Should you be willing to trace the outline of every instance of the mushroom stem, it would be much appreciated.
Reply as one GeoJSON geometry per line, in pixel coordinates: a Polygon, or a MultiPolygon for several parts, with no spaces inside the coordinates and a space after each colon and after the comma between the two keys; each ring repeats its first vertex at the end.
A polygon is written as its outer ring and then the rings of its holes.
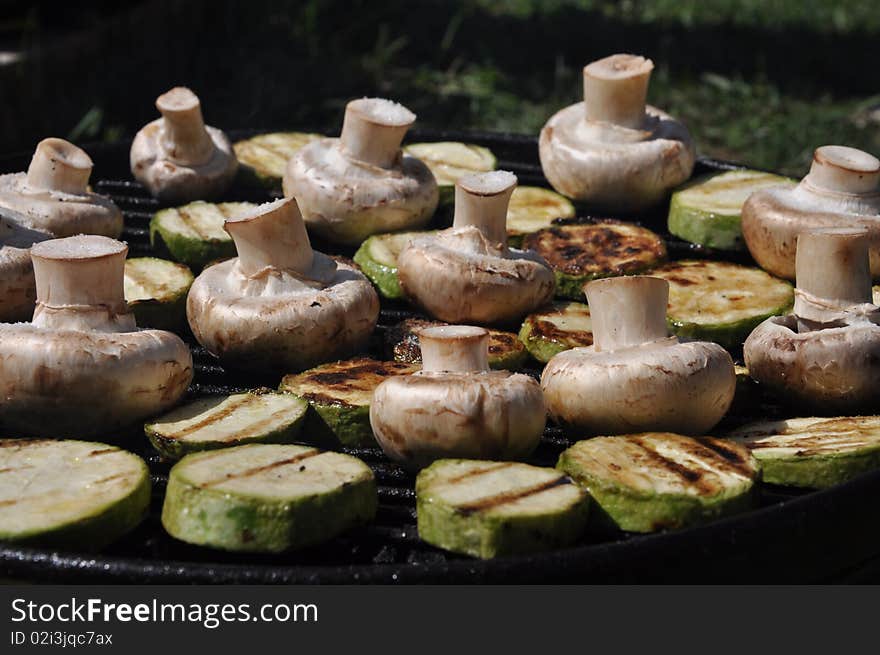
{"type": "Polygon", "coordinates": [[[268,267],[294,271],[301,274],[307,273],[312,268],[314,253],[299,208],[295,199],[291,197],[278,200],[260,205],[255,209],[226,220],[224,227],[234,240],[242,271],[247,275],[253,275],[268,267]]]}
{"type": "Polygon", "coordinates": [[[455,188],[455,203],[453,227],[458,228],[469,226],[476,227],[490,242],[507,245],[507,231],[506,227],[508,207],[512,193],[517,184],[517,179],[514,174],[506,171],[493,171],[488,173],[469,174],[458,179],[455,188]]]}
{"type": "Polygon", "coordinates": [[[203,164],[211,159],[215,148],[214,144],[206,129],[201,110],[199,98],[187,87],[176,87],[156,98],[156,106],[164,118],[164,123],[161,140],[169,159],[182,165],[190,166],[203,164]]]}
{"type": "Polygon", "coordinates": [[[398,103],[379,98],[363,98],[347,103],[340,139],[342,147],[352,158],[383,168],[391,168],[399,156],[402,139],[415,120],[415,114],[398,103]]]}
{"type": "Polygon", "coordinates": [[[483,328],[468,326],[437,326],[423,329],[418,332],[422,361],[422,370],[429,372],[473,372],[488,371],[488,332],[483,328]]]}
{"type": "Polygon", "coordinates": [[[93,162],[86,152],[65,140],[57,138],[48,138],[41,141],[36,148],[27,172],[27,182],[30,187],[58,191],[81,196],[86,193],[89,179],[93,166],[93,162]]]}
{"type": "Polygon", "coordinates": [[[880,186],[880,159],[858,149],[842,146],[823,146],[815,149],[810,171],[803,181],[805,185],[840,193],[857,194],[864,194],[876,192],[880,186]]]}
{"type": "Polygon", "coordinates": [[[643,57],[629,54],[615,54],[587,65],[583,70],[585,116],[587,120],[606,122],[629,128],[639,128],[644,124],[647,91],[653,64],[651,60],[643,57]]]}
{"type": "Polygon", "coordinates": [[[627,276],[597,280],[586,284],[584,289],[590,309],[592,324],[594,350],[599,351],[611,351],[660,340],[668,336],[666,321],[669,287],[667,280],[648,276],[627,276]]]}

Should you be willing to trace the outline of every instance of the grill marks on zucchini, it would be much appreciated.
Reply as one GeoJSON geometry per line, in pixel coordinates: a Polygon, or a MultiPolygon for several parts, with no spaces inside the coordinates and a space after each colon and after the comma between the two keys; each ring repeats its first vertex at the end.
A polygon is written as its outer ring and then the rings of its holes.
{"type": "Polygon", "coordinates": [[[495,169],[497,161],[495,155],[487,148],[473,144],[457,142],[427,142],[410,144],[404,147],[404,152],[423,161],[433,174],[440,188],[442,201],[452,201],[452,191],[457,180],[464,175],[477,172],[487,172],[495,169]]]}
{"type": "Polygon", "coordinates": [[[232,473],[226,473],[223,477],[200,483],[198,486],[203,489],[219,485],[234,480],[240,480],[244,478],[255,477],[274,470],[280,467],[296,464],[304,460],[320,455],[321,451],[314,449],[314,450],[302,452],[292,456],[248,469],[232,473]]]}
{"type": "Polygon", "coordinates": [[[252,174],[263,184],[269,186],[278,186],[283,178],[289,159],[305,145],[324,136],[319,134],[298,132],[279,132],[275,133],[260,134],[248,139],[236,142],[233,146],[237,158],[240,163],[249,168],[252,174]]]}
{"type": "Polygon", "coordinates": [[[574,302],[558,302],[526,317],[519,333],[519,338],[525,345],[530,354],[539,362],[546,363],[558,353],[571,348],[591,346],[593,342],[592,326],[589,308],[586,304],[574,302]]]}
{"type": "Polygon", "coordinates": [[[558,221],[572,218],[576,215],[574,205],[565,197],[548,189],[530,186],[517,186],[513,191],[507,213],[507,233],[512,246],[517,247],[521,244],[523,235],[533,233],[541,229],[550,227],[558,221]]]}
{"type": "Polygon", "coordinates": [[[151,327],[175,331],[185,324],[185,305],[187,293],[194,279],[192,273],[185,265],[157,258],[145,257],[127,259],[124,268],[124,293],[129,306],[134,313],[139,327],[151,327]]]}

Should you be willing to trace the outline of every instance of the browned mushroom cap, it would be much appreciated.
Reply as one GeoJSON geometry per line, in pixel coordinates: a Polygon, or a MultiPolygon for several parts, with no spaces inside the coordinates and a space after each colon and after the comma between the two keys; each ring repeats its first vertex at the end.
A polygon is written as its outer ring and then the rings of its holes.
{"type": "Polygon", "coordinates": [[[504,170],[464,176],[456,182],[455,214],[453,228],[412,241],[398,256],[398,273],[401,286],[408,297],[438,319],[452,323],[473,322],[486,324],[501,323],[518,319],[551,299],[555,289],[555,278],[547,263],[537,254],[508,248],[506,240],[506,212],[510,197],[516,184],[516,176],[504,170]]]}
{"type": "Polygon", "coordinates": [[[372,286],[359,272],[320,253],[313,251],[295,200],[287,198],[262,205],[253,210],[227,220],[225,227],[235,242],[239,256],[208,268],[195,280],[188,295],[187,314],[194,335],[210,352],[232,366],[292,371],[303,369],[350,354],[365,344],[376,324],[379,308],[378,296],[372,286]]]}
{"type": "Polygon", "coordinates": [[[26,217],[7,209],[0,208],[0,322],[10,322],[30,320],[33,313],[36,295],[33,268],[31,263],[30,248],[33,244],[51,237],[47,234],[22,226],[28,222],[26,217]]]}
{"type": "Polygon", "coordinates": [[[148,124],[139,131],[132,144],[130,155],[131,170],[136,179],[146,186],[152,194],[164,202],[182,202],[218,196],[230,186],[236,174],[238,163],[229,140],[221,130],[204,124],[199,99],[189,88],[175,87],[159,97],[155,103],[163,117],[148,124]]]}
{"type": "Polygon", "coordinates": [[[122,213],[110,199],[91,192],[87,187],[93,164],[87,153],[69,142],[56,138],[46,138],[38,144],[27,172],[0,175],[0,206],[24,215],[23,226],[60,237],[82,234],[98,234],[115,238],[121,234],[123,225],[122,213]]]}
{"type": "Polygon", "coordinates": [[[754,193],[747,200],[742,209],[742,227],[744,238],[751,254],[761,267],[777,276],[794,280],[797,237],[801,233],[818,229],[837,227],[861,228],[868,231],[871,244],[871,269],[874,276],[880,275],[880,162],[870,154],[851,148],[839,146],[824,146],[816,149],[809,174],[795,188],[771,187],[754,193]]]}
{"type": "Polygon", "coordinates": [[[668,282],[659,278],[636,276],[601,280],[588,283],[585,288],[591,311],[594,341],[592,346],[565,351],[553,357],[544,369],[541,382],[550,416],[566,426],[595,434],[620,434],[645,431],[671,431],[687,434],[705,434],[722,418],[733,400],[736,378],[731,357],[720,345],[704,342],[680,342],[674,337],[667,337],[666,314],[668,282]]]}
{"type": "Polygon", "coordinates": [[[562,109],[549,119],[540,134],[539,152],[544,173],[554,188],[564,195],[590,203],[598,208],[615,211],[641,210],[660,202],[671,188],[686,180],[691,174],[695,160],[695,150],[687,129],[666,113],[645,104],[647,89],[653,64],[650,60],[634,55],[618,54],[593,62],[584,68],[584,101],[562,109]]]}
{"type": "Polygon", "coordinates": [[[389,457],[409,467],[420,468],[439,458],[456,457],[483,459],[516,459],[528,456],[538,444],[545,425],[546,413],[539,385],[529,376],[502,371],[490,371],[487,362],[488,333],[485,329],[469,326],[440,326],[423,329],[419,334],[424,369],[410,376],[398,376],[385,380],[375,390],[370,407],[370,422],[377,440],[389,457]]]}
{"type": "Polygon", "coordinates": [[[416,116],[400,104],[382,98],[362,98],[348,103],[340,138],[321,139],[305,146],[289,161],[283,181],[284,196],[296,197],[308,229],[333,242],[354,245],[359,244],[371,234],[418,228],[430,221],[438,202],[438,188],[432,173],[421,161],[401,152],[401,142],[416,116]]]}

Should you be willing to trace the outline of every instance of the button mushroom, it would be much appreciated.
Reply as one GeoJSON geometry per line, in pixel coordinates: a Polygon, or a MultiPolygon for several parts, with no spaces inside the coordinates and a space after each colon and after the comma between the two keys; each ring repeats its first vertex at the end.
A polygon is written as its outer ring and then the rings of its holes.
{"type": "Polygon", "coordinates": [[[317,235],[336,243],[357,245],[373,233],[419,228],[427,223],[435,211],[438,201],[438,187],[433,175],[423,162],[402,152],[400,145],[405,134],[415,119],[415,115],[400,104],[380,98],[364,98],[348,102],[340,138],[324,138],[306,145],[289,160],[283,182],[284,195],[296,198],[307,227],[317,235]]]}
{"type": "Polygon", "coordinates": [[[377,321],[379,309],[378,295],[366,278],[351,267],[312,250],[296,200],[289,198],[264,204],[226,220],[225,228],[234,240],[239,256],[205,269],[193,283],[187,299],[187,314],[193,334],[213,355],[236,367],[300,370],[347,355],[365,345],[377,321]]]}
{"type": "Polygon", "coordinates": [[[547,302],[553,297],[555,287],[554,274],[544,259],[532,252],[510,249],[507,243],[506,220],[508,204],[517,180],[513,174],[505,171],[465,175],[456,182],[454,222],[452,228],[413,241],[398,255],[398,274],[401,287],[407,296],[434,317],[450,323],[474,322],[484,324],[514,321],[547,302]]]}
{"type": "Polygon", "coordinates": [[[488,364],[488,332],[483,328],[467,326],[439,326],[424,329],[419,332],[423,369],[411,375],[388,378],[375,389],[370,409],[370,420],[373,431],[384,452],[391,458],[413,468],[420,468],[437,459],[452,457],[483,459],[518,459],[528,456],[537,446],[545,425],[546,415],[540,387],[531,376],[504,371],[490,371],[488,364]]]}
{"type": "Polygon", "coordinates": [[[56,138],[46,138],[37,145],[27,172],[13,173],[0,176],[0,206],[21,213],[26,219],[26,227],[63,237],[79,234],[97,234],[115,238],[121,234],[123,226],[122,213],[110,199],[90,191],[88,185],[93,166],[92,160],[85,151],[66,141],[56,138]]]}
{"type": "Polygon", "coordinates": [[[829,228],[800,234],[797,238],[796,262],[797,284],[793,314],[769,318],[754,329],[744,344],[745,361],[752,377],[796,403],[808,403],[813,411],[876,409],[877,394],[880,387],[880,308],[872,304],[871,278],[869,268],[869,233],[857,228],[829,228]]]}
{"type": "Polygon", "coordinates": [[[162,116],[143,127],[136,135],[130,151],[131,170],[136,179],[146,186],[152,194],[165,203],[180,203],[219,196],[231,185],[238,168],[238,163],[229,140],[221,130],[204,124],[199,99],[189,88],[176,87],[158,97],[155,104],[162,116]]]}
{"type": "Polygon", "coordinates": [[[865,152],[852,148],[840,146],[822,146],[815,150],[810,171],[796,187],[778,186],[764,189],[750,195],[742,209],[742,228],[744,239],[751,254],[760,266],[772,274],[791,280],[795,280],[797,239],[799,234],[816,229],[838,227],[854,227],[869,230],[871,269],[874,276],[880,276],[880,160],[865,152]]]}
{"type": "Polygon", "coordinates": [[[0,209],[0,322],[11,322],[29,320],[33,313],[35,297],[35,286],[33,269],[30,254],[30,248],[34,243],[51,238],[48,234],[22,227],[27,221],[26,217],[7,209],[0,209]]]}
{"type": "Polygon", "coordinates": [[[122,243],[102,236],[82,235],[38,243],[31,249],[36,285],[36,304],[32,323],[0,324],[0,430],[17,435],[52,436],[79,436],[103,433],[170,408],[183,395],[192,379],[191,353],[181,339],[172,333],[150,329],[138,330],[123,294],[123,270],[127,247],[122,243]]]}
{"type": "Polygon", "coordinates": [[[564,108],[550,118],[540,133],[539,152],[544,174],[556,190],[569,197],[587,202],[598,208],[613,211],[643,210],[660,202],[670,190],[690,177],[695,161],[695,149],[686,127],[661,110],[646,104],[647,89],[653,65],[651,60],[628,54],[616,54],[591,63],[583,69],[584,101],[564,108]]]}
{"type": "Polygon", "coordinates": [[[565,426],[595,434],[619,434],[649,431],[670,431],[687,434],[705,434],[723,417],[733,400],[736,378],[732,358],[720,345],[707,342],[681,342],[675,337],[668,337],[666,319],[669,285],[665,279],[643,276],[600,279],[584,286],[590,308],[594,345],[565,351],[551,358],[542,375],[542,386],[550,415],[565,426]]]}

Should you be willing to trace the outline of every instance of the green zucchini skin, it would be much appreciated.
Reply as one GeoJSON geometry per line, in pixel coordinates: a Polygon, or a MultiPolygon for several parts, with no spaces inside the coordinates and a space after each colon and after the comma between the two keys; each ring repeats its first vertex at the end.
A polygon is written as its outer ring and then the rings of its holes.
{"type": "Polygon", "coordinates": [[[563,317],[569,314],[586,317],[580,320],[589,321],[589,309],[586,304],[574,302],[556,302],[540,311],[526,317],[520,329],[518,337],[525,346],[531,356],[537,361],[545,364],[556,355],[566,350],[577,347],[584,347],[592,345],[592,332],[588,330],[579,330],[563,329],[553,323],[553,319],[558,316],[563,317]]]}
{"type": "Polygon", "coordinates": [[[217,451],[192,454],[185,457],[171,469],[162,514],[162,524],[170,535],[184,542],[228,551],[276,553],[322,543],[356,526],[369,522],[374,518],[378,504],[375,480],[371,470],[356,458],[338,453],[323,452],[307,446],[252,444],[217,451]],[[307,475],[309,467],[321,466],[325,476],[335,476],[331,488],[311,493],[302,490],[301,486],[291,484],[289,494],[276,487],[273,495],[265,495],[253,490],[255,486],[233,488],[224,480],[214,485],[194,478],[190,469],[203,457],[221,458],[211,463],[217,478],[241,476],[231,464],[232,460],[247,461],[255,453],[253,449],[271,449],[271,462],[291,462],[281,467],[273,463],[262,465],[278,471],[277,476],[307,475]],[[339,468],[344,465],[348,469],[342,474],[339,468]]]}
{"type": "Polygon", "coordinates": [[[379,242],[388,242],[404,236],[415,238],[436,233],[434,231],[417,231],[413,232],[390,233],[374,235],[366,239],[357,250],[353,258],[355,262],[384,298],[392,300],[400,300],[405,299],[405,295],[400,285],[396,263],[396,257],[399,251],[394,245],[390,246],[390,254],[395,260],[395,265],[380,261],[372,255],[371,250],[379,242]]]}
{"type": "Polygon", "coordinates": [[[138,265],[164,267],[175,272],[177,278],[175,286],[167,289],[162,297],[142,298],[128,301],[129,307],[135,315],[136,324],[140,327],[148,327],[175,332],[179,332],[188,328],[186,317],[186,300],[188,291],[195,277],[185,265],[151,257],[126,259],[126,279],[132,274],[132,265],[138,265]]]}
{"type": "Polygon", "coordinates": [[[280,191],[287,161],[302,147],[315,140],[325,138],[323,134],[292,132],[276,132],[256,135],[248,139],[236,142],[233,147],[240,164],[238,174],[241,182],[253,186],[259,186],[272,191],[280,191]]]}
{"type": "Polygon", "coordinates": [[[566,476],[547,474],[553,470],[517,463],[449,459],[439,460],[419,473],[416,483],[418,531],[421,539],[442,549],[484,559],[550,550],[571,545],[581,536],[586,525],[589,511],[589,500],[566,476]],[[539,474],[549,488],[556,485],[565,495],[555,501],[552,507],[529,511],[501,510],[498,506],[487,509],[471,509],[444,497],[439,487],[458,477],[474,477],[473,471],[498,470],[501,468],[514,468],[539,474]]]}

